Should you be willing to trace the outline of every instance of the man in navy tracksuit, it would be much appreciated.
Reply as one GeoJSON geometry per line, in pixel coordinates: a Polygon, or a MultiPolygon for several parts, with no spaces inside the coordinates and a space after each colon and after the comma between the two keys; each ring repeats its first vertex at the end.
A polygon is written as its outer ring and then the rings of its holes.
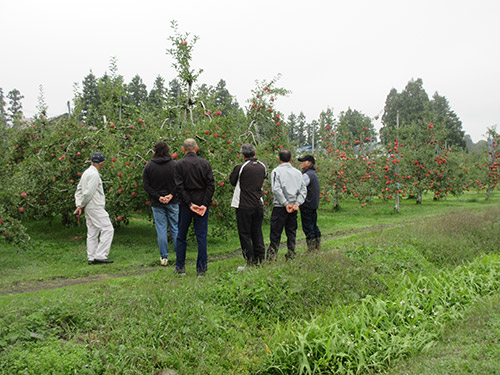
{"type": "Polygon", "coordinates": [[[321,237],[321,233],[317,225],[317,210],[319,206],[319,199],[320,193],[319,180],[315,168],[315,158],[311,155],[306,155],[303,157],[297,159],[302,163],[301,166],[303,172],[303,176],[307,189],[307,195],[304,203],[300,207],[301,218],[302,224],[302,228],[306,236],[307,247],[308,251],[316,251],[320,249],[321,237]]]}
{"type": "Polygon", "coordinates": [[[244,163],[237,165],[233,170],[230,176],[230,182],[235,188],[231,205],[236,209],[237,226],[243,255],[246,261],[248,266],[259,264],[265,259],[265,248],[262,231],[263,213],[262,186],[267,174],[266,166],[255,158],[255,147],[247,143],[241,146],[241,153],[244,159],[244,163]]]}

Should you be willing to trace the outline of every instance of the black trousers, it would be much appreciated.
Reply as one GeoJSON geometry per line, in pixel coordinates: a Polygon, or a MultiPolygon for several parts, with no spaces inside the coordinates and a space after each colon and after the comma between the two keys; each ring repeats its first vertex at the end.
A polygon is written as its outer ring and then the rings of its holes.
{"type": "Polygon", "coordinates": [[[237,208],[236,213],[238,232],[243,255],[248,265],[254,265],[262,262],[265,257],[265,246],[262,232],[263,212],[263,207],[256,207],[254,208],[237,208]]]}
{"type": "Polygon", "coordinates": [[[285,207],[274,207],[272,211],[270,233],[270,245],[268,253],[268,258],[274,258],[278,251],[281,240],[281,235],[284,227],[287,238],[287,244],[288,252],[286,255],[287,258],[293,258],[295,255],[296,233],[297,229],[297,211],[290,213],[287,212],[285,207]]]}
{"type": "Polygon", "coordinates": [[[301,216],[302,228],[306,236],[306,239],[313,239],[321,237],[321,233],[317,225],[317,210],[305,208],[301,207],[300,210],[301,216]]]}

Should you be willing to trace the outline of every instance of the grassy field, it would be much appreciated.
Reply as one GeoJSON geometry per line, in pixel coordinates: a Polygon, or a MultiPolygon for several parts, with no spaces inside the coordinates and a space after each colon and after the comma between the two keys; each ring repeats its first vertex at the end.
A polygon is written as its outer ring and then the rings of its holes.
{"type": "MultiPolygon", "coordinates": [[[[422,206],[404,200],[399,214],[395,214],[390,203],[376,203],[362,208],[355,202],[342,202],[342,209],[335,213],[328,207],[322,207],[319,214],[324,241],[321,254],[305,255],[303,233],[299,234],[299,256],[292,263],[283,260],[255,269],[237,272],[236,268],[243,264],[236,232],[231,230],[227,239],[209,236],[209,276],[197,279],[194,269],[195,247],[188,248],[188,276],[181,278],[173,274],[173,267],[160,268],[154,226],[146,217],[135,218],[130,225],[116,231],[111,254],[116,263],[93,267],[86,264],[85,227],[64,228],[56,223],[28,223],[35,250],[29,253],[18,252],[1,242],[0,316],[0,373],[51,374],[196,374],[364,373],[448,373],[437,369],[472,368],[480,363],[474,360],[480,351],[484,369],[499,370],[494,359],[499,344],[487,330],[499,326],[498,300],[491,296],[500,289],[495,277],[500,270],[499,249],[500,212],[498,194],[489,202],[471,195],[460,200],[452,199],[434,202],[427,198],[422,206]],[[342,335],[356,337],[352,346],[331,339],[342,335]],[[471,320],[471,311],[478,311],[489,323],[471,320]],[[407,307],[416,318],[400,317],[407,307]],[[481,332],[477,343],[471,336],[470,331],[481,332]],[[449,353],[439,358],[430,348],[439,348],[439,353],[449,353]],[[452,350],[453,345],[460,345],[461,351],[452,350]]],[[[269,228],[266,223],[264,230],[267,240],[269,228]]]]}

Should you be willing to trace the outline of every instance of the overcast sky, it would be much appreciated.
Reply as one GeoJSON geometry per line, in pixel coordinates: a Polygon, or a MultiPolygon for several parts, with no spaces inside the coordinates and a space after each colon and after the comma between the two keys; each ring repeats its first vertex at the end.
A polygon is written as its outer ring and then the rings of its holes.
{"type": "Polygon", "coordinates": [[[477,142],[491,125],[500,124],[500,1],[496,0],[377,0],[342,1],[332,0],[220,0],[158,1],[102,0],[2,0],[0,7],[0,28],[3,36],[0,63],[0,86],[6,94],[15,87],[24,95],[23,110],[28,118],[36,113],[39,85],[43,85],[50,116],[66,112],[66,102],[74,97],[74,83],[80,83],[91,69],[98,78],[108,69],[111,56],[118,58],[118,72],[128,81],[138,73],[150,90],[156,76],[161,74],[168,82],[176,76],[166,52],[171,20],[178,20],[180,32],[188,32],[200,38],[195,48],[192,66],[204,70],[198,82],[215,86],[220,79],[225,79],[228,89],[243,107],[250,96],[256,80],[268,80],[282,73],[278,85],[292,91],[291,95],[278,101],[275,106],[286,115],[303,111],[309,122],[318,118],[320,112],[330,107],[336,115],[350,107],[372,117],[382,112],[387,94],[393,86],[400,92],[411,79],[422,78],[426,92],[431,97],[436,91],[447,98],[452,108],[462,121],[464,130],[477,142]]]}

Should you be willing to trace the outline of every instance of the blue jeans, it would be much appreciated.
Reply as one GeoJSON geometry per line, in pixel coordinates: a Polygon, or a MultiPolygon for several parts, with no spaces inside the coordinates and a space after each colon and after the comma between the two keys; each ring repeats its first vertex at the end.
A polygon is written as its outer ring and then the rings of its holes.
{"type": "Polygon", "coordinates": [[[188,206],[181,205],[179,208],[179,227],[176,245],[176,269],[185,269],[185,263],[187,244],[187,235],[190,224],[194,219],[194,228],[198,246],[198,254],[196,268],[198,273],[207,271],[207,241],[208,225],[209,209],[207,208],[205,215],[202,217],[191,211],[188,206]]]}
{"type": "Polygon", "coordinates": [[[164,204],[160,206],[152,206],[152,209],[156,227],[159,249],[161,258],[168,258],[168,248],[167,221],[171,231],[173,245],[175,251],[175,246],[178,233],[178,224],[179,208],[178,204],[164,204]]]}

